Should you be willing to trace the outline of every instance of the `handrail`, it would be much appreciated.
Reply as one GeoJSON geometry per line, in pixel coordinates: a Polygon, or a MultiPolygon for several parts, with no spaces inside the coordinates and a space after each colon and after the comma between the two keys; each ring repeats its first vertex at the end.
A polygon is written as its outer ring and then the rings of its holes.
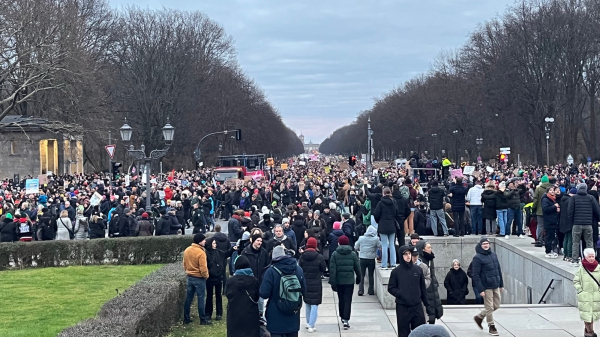
{"type": "Polygon", "coordinates": [[[542,304],[540,303],[544,302],[542,303],[546,304],[546,301],[544,299],[547,294],[549,290],[550,289],[554,290],[554,288],[552,286],[554,279],[552,279],[548,285],[538,304],[542,304]]]}

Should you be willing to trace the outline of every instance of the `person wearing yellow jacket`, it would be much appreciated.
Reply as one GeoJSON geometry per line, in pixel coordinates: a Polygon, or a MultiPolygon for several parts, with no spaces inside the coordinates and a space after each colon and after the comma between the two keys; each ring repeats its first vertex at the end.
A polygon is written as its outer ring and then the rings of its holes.
{"type": "Polygon", "coordinates": [[[452,164],[450,160],[445,156],[443,156],[442,165],[442,180],[443,180],[447,179],[449,175],[449,171],[450,167],[452,164]]]}
{"type": "Polygon", "coordinates": [[[585,326],[584,335],[586,337],[597,336],[594,332],[593,325],[594,321],[600,320],[600,283],[600,269],[598,263],[595,258],[595,250],[587,247],[584,251],[584,258],[581,265],[575,274],[573,281],[574,286],[577,293],[577,306],[580,313],[580,317],[583,321],[585,326]]]}
{"type": "Polygon", "coordinates": [[[195,294],[198,300],[198,312],[201,325],[211,325],[212,323],[208,318],[205,313],[206,280],[208,279],[209,275],[207,264],[207,259],[204,247],[206,239],[204,234],[198,233],[194,235],[193,242],[184,252],[183,261],[184,269],[187,275],[187,293],[184,305],[184,324],[191,323],[190,314],[190,308],[193,300],[195,294]]]}

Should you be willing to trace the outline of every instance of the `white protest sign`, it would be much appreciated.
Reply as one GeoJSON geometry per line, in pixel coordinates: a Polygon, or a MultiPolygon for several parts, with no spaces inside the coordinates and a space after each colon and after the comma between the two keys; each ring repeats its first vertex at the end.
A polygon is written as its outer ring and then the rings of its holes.
{"type": "Polygon", "coordinates": [[[465,166],[463,169],[463,174],[466,175],[472,175],[475,170],[475,167],[473,166],[465,166]]]}
{"type": "Polygon", "coordinates": [[[26,194],[38,194],[39,192],[39,179],[27,179],[26,182],[26,194]]]}

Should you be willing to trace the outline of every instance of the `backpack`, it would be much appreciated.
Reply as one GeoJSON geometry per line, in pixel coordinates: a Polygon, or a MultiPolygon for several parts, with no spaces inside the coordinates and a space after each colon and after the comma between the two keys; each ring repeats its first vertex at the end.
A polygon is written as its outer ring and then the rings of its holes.
{"type": "Polygon", "coordinates": [[[365,226],[370,226],[371,224],[371,203],[370,199],[367,199],[364,204],[364,207],[366,211],[363,211],[363,216],[362,214],[363,221],[362,221],[365,226]]]}
{"type": "Polygon", "coordinates": [[[400,187],[399,191],[403,198],[407,200],[408,202],[410,199],[410,193],[409,188],[405,185],[404,185],[400,187]]]}
{"type": "Polygon", "coordinates": [[[109,223],[109,237],[119,236],[119,227],[120,217],[118,213],[114,213],[111,218],[111,219],[109,223]]]}
{"type": "Polygon", "coordinates": [[[299,312],[302,306],[302,301],[301,284],[295,272],[289,275],[284,275],[277,267],[273,266],[274,269],[280,274],[279,295],[276,305],[280,312],[286,315],[293,315],[299,312]]]}

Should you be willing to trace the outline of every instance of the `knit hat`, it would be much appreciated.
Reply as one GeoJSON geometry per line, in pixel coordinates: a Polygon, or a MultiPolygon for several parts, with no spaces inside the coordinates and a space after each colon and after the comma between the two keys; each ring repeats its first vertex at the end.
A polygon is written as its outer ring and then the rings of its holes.
{"type": "Polygon", "coordinates": [[[542,183],[546,183],[549,182],[549,179],[547,175],[543,175],[545,176],[542,176],[541,181],[542,183]]]}
{"type": "Polygon", "coordinates": [[[571,188],[569,191],[570,194],[577,194],[577,188],[571,188]]]}
{"type": "Polygon", "coordinates": [[[450,335],[447,331],[443,326],[439,325],[424,324],[420,326],[415,329],[410,333],[410,337],[450,337],[450,335]]]}
{"type": "Polygon", "coordinates": [[[145,213],[142,213],[142,218],[144,219],[148,219],[149,217],[148,213],[147,212],[143,212],[145,213]]]}
{"type": "Polygon", "coordinates": [[[262,235],[257,233],[258,234],[253,234],[251,237],[251,242],[255,242],[258,238],[262,238],[262,235]]]}
{"type": "Polygon", "coordinates": [[[7,219],[11,219],[12,220],[13,219],[13,215],[11,213],[7,213],[6,216],[7,219]]]}
{"type": "Polygon", "coordinates": [[[503,180],[498,186],[499,189],[505,188],[506,186],[506,184],[503,180]]]}
{"type": "Polygon", "coordinates": [[[337,230],[341,229],[342,224],[341,223],[341,222],[336,221],[335,223],[334,221],[333,228],[334,230],[338,229],[337,230]]]}
{"type": "Polygon", "coordinates": [[[313,214],[315,214],[320,215],[320,211],[319,210],[315,210],[313,214]]]}
{"type": "Polygon", "coordinates": [[[577,185],[577,190],[578,192],[582,191],[586,193],[587,193],[587,184],[583,183],[581,183],[577,185]]]}
{"type": "Polygon", "coordinates": [[[411,251],[411,249],[408,245],[404,245],[399,247],[399,251],[400,255],[402,255],[407,251],[411,251]]]}
{"type": "Polygon", "coordinates": [[[130,209],[128,208],[124,208],[124,209],[123,213],[126,214],[130,212],[130,209]]]}
{"type": "Polygon", "coordinates": [[[247,257],[243,255],[241,255],[237,257],[235,261],[235,269],[237,270],[250,268],[250,263],[247,257]]]}
{"type": "Polygon", "coordinates": [[[245,231],[242,236],[242,240],[249,240],[250,238],[251,237],[249,232],[245,231]]]}
{"type": "MultiPolygon", "coordinates": [[[[311,249],[316,249],[317,247],[317,240],[313,237],[312,237],[307,240],[306,248],[308,249],[313,248],[311,249]]],[[[338,242],[339,244],[339,239],[338,242]]]]}
{"type": "Polygon", "coordinates": [[[196,233],[198,234],[195,234],[193,239],[195,244],[199,244],[206,239],[205,235],[201,233],[196,233]]]}
{"type": "Polygon", "coordinates": [[[289,223],[290,221],[290,219],[286,217],[287,218],[283,218],[282,223],[283,224],[289,223]]]}
{"type": "Polygon", "coordinates": [[[480,240],[479,245],[481,245],[485,242],[488,242],[489,244],[489,240],[487,236],[482,236],[480,240]]]}
{"type": "Polygon", "coordinates": [[[349,238],[347,236],[343,235],[339,237],[338,242],[339,245],[349,245],[349,238]]]}
{"type": "Polygon", "coordinates": [[[279,259],[285,256],[285,250],[283,246],[279,245],[274,248],[272,252],[272,261],[274,261],[279,258],[279,259]]]}

